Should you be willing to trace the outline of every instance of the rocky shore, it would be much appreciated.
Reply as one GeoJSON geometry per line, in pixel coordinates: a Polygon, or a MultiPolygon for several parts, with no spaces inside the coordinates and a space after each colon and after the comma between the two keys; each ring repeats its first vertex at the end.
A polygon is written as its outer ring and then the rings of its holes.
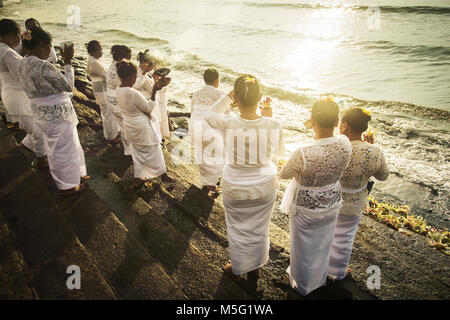
{"type": "MultiPolygon", "coordinates": [[[[175,147],[191,152],[190,144],[175,136],[164,152],[169,173],[180,180],[173,188],[157,180],[148,186],[137,188],[132,187],[132,163],[130,158],[122,155],[120,147],[107,144],[103,139],[99,109],[94,100],[91,83],[85,71],[85,58],[78,57],[73,60],[76,77],[73,102],[80,121],[78,130],[86,155],[88,173],[92,176],[87,191],[78,197],[61,198],[55,195],[52,181],[48,171],[36,170],[29,166],[33,155],[16,149],[15,144],[24,134],[19,130],[8,130],[1,124],[0,141],[5,147],[0,153],[0,229],[0,279],[0,298],[7,299],[271,299],[305,299],[279,283],[289,263],[289,229],[287,216],[278,209],[286,184],[281,183],[270,231],[271,244],[270,261],[262,270],[260,278],[255,282],[247,280],[236,283],[219,269],[229,258],[224,212],[220,197],[214,200],[207,197],[199,188],[198,169],[193,165],[175,163],[170,151],[175,147]],[[75,261],[84,267],[89,286],[77,292],[65,289],[65,266],[75,261]]],[[[342,282],[329,282],[327,287],[319,289],[306,299],[450,299],[450,257],[429,246],[427,238],[415,233],[401,233],[364,215],[356,237],[351,264],[352,275],[342,282]],[[371,266],[379,267],[381,278],[379,289],[370,286],[371,266]]],[[[187,127],[188,114],[185,107],[169,100],[169,107],[180,136],[187,127]]]]}

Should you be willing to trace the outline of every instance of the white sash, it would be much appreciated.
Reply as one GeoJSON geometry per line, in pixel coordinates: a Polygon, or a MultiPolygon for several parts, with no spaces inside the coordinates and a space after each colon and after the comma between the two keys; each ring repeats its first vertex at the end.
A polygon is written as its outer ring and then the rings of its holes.
{"type": "Polygon", "coordinates": [[[342,188],[342,192],[345,193],[349,193],[353,194],[358,193],[366,189],[367,187],[367,185],[364,186],[360,188],[356,189],[349,188],[343,187],[342,188]]]}
{"type": "Polygon", "coordinates": [[[58,94],[54,94],[44,97],[31,98],[30,100],[32,104],[44,106],[51,106],[60,104],[71,103],[71,98],[74,94],[67,92],[66,92],[58,94]]]}
{"type": "Polygon", "coordinates": [[[295,178],[290,181],[290,183],[286,189],[282,200],[280,205],[280,209],[284,212],[289,212],[292,207],[296,202],[295,197],[299,190],[306,190],[314,192],[323,192],[331,190],[339,186],[340,182],[338,181],[335,183],[322,187],[314,187],[304,186],[297,182],[295,178]]]}
{"type": "Polygon", "coordinates": [[[223,172],[223,179],[228,182],[235,185],[245,186],[249,186],[258,185],[266,183],[272,179],[277,173],[276,169],[272,162],[268,165],[261,167],[257,167],[253,168],[249,167],[237,167],[229,164],[225,165],[223,172]]]}

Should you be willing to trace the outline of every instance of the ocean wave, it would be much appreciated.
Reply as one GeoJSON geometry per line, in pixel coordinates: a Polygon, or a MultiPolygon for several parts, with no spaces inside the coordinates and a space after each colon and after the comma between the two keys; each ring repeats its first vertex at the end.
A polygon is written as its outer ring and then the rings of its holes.
{"type": "Polygon", "coordinates": [[[422,57],[426,58],[427,61],[431,59],[436,60],[441,60],[440,62],[446,64],[450,59],[450,47],[440,46],[414,45],[399,45],[395,43],[388,41],[342,41],[341,45],[345,46],[354,47],[361,47],[368,50],[377,50],[386,51],[390,54],[397,55],[407,55],[411,56],[415,58],[422,57]]]}
{"type": "Polygon", "coordinates": [[[99,31],[99,33],[107,34],[111,36],[117,37],[122,39],[122,38],[130,40],[140,41],[148,43],[163,45],[169,44],[169,41],[153,37],[147,37],[139,36],[133,33],[126,31],[118,29],[109,29],[105,30],[99,31]]]}
{"type": "Polygon", "coordinates": [[[260,7],[273,8],[275,7],[293,9],[341,9],[359,11],[365,11],[370,8],[379,8],[381,12],[400,13],[427,14],[444,15],[450,15],[450,7],[422,6],[375,6],[353,5],[329,5],[317,3],[318,4],[290,3],[260,3],[248,2],[244,5],[255,7],[260,7]]]}

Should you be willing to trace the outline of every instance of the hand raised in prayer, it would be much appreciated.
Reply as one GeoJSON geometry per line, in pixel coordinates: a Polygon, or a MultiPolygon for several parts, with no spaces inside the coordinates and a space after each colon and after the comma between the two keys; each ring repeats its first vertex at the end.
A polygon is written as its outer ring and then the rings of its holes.
{"type": "Polygon", "coordinates": [[[234,92],[234,89],[232,89],[228,94],[229,98],[232,99],[231,108],[233,109],[237,107],[238,107],[236,100],[237,100],[234,92]]]}
{"type": "Polygon", "coordinates": [[[74,46],[73,44],[68,46],[65,44],[63,49],[62,50],[61,55],[63,59],[65,65],[67,65],[71,64],[74,54],[74,46]]]}
{"type": "Polygon", "coordinates": [[[264,107],[260,106],[261,114],[264,117],[271,117],[273,116],[272,111],[272,107],[264,107]]]}

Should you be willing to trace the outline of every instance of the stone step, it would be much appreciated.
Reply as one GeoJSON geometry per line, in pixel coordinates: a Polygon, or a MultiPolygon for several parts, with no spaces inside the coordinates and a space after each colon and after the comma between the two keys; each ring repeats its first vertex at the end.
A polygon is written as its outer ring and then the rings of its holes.
{"type": "Polygon", "coordinates": [[[16,249],[13,236],[9,229],[0,209],[0,300],[12,299],[27,300],[37,299],[38,297],[35,289],[31,286],[31,282],[29,276],[29,272],[25,263],[20,253],[16,249]]]}
{"type": "MultiPolygon", "coordinates": [[[[125,225],[128,229],[164,267],[166,271],[183,290],[190,299],[247,299],[251,297],[241,289],[222,272],[219,267],[212,265],[205,255],[189,243],[188,239],[156,213],[150,211],[147,203],[134,194],[134,198],[125,197],[123,190],[116,184],[110,180],[104,179],[110,171],[115,169],[115,165],[119,160],[119,168],[122,162],[113,147],[101,152],[86,154],[88,167],[93,170],[92,178],[89,183],[99,196],[110,205],[117,216],[125,225]]],[[[120,178],[115,175],[117,182],[120,178]]]]}
{"type": "Polygon", "coordinates": [[[158,261],[146,251],[139,241],[133,236],[108,207],[88,185],[86,190],[76,197],[67,197],[58,201],[58,205],[62,207],[63,214],[81,241],[91,254],[94,260],[104,277],[113,288],[120,299],[160,299],[164,300],[175,299],[187,299],[186,295],[172,280],[158,261]]]}
{"type": "MultiPolygon", "coordinates": [[[[170,278],[159,263],[154,259],[118,219],[103,200],[99,198],[87,184],[87,189],[78,195],[62,197],[55,192],[49,193],[74,232],[89,252],[96,265],[119,299],[187,299],[186,295],[182,291],[170,278]]],[[[47,187],[55,191],[53,180],[48,170],[40,170],[39,172],[47,187]]],[[[30,162],[32,158],[32,154],[26,153],[29,157],[30,162]]],[[[20,140],[20,133],[16,137],[20,140]]]]}
{"type": "MultiPolygon", "coordinates": [[[[14,246],[23,258],[24,265],[28,266],[29,287],[34,288],[39,299],[115,299],[116,297],[108,284],[104,279],[88,252],[76,236],[45,188],[43,182],[37,174],[29,165],[29,161],[16,146],[16,141],[5,128],[3,122],[0,122],[0,143],[2,147],[0,151],[0,207],[9,230],[14,240],[14,246]],[[67,268],[72,265],[78,265],[81,270],[81,290],[69,290],[66,284],[68,277],[67,268]]],[[[10,298],[18,298],[14,290],[10,298]]]]}

